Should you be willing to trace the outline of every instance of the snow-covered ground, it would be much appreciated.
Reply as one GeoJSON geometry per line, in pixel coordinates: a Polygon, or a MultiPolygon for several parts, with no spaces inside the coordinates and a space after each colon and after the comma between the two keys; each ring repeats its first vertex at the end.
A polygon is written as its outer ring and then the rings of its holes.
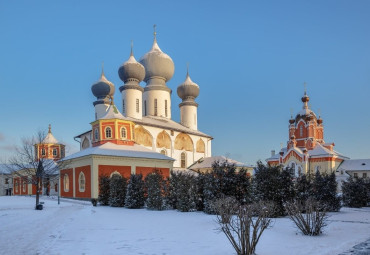
{"type": "MultiPolygon", "coordinates": [[[[218,232],[215,217],[201,212],[183,213],[172,210],[164,211],[151,211],[144,209],[135,210],[121,208],[101,207],[93,207],[90,202],[86,202],[63,199],[59,206],[56,199],[48,198],[41,198],[45,203],[45,208],[41,211],[33,210],[35,197],[0,197],[0,254],[161,254],[209,254],[216,255],[235,254],[223,233],[218,232]]],[[[325,234],[318,237],[309,237],[301,235],[287,218],[275,219],[272,228],[267,230],[262,236],[256,251],[258,255],[281,254],[338,254],[349,249],[355,245],[370,238],[370,208],[356,209],[343,208],[339,213],[331,213],[330,224],[325,230],[325,234]]]]}

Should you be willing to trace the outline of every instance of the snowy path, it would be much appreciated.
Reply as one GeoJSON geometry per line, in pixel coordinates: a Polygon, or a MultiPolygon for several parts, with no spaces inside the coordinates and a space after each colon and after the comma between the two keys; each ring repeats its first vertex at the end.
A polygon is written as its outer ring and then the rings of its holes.
{"type": "MultiPolygon", "coordinates": [[[[94,207],[88,202],[69,200],[62,200],[59,206],[56,200],[44,198],[45,204],[45,209],[41,211],[34,211],[34,197],[0,197],[0,254],[121,254],[136,255],[151,254],[162,255],[166,254],[185,255],[189,254],[210,255],[222,255],[235,254],[231,246],[224,235],[216,231],[215,217],[201,212],[182,213],[171,210],[158,212],[143,209],[135,210],[98,206],[94,207]]],[[[338,213],[331,213],[330,222],[323,235],[319,237],[309,237],[300,235],[288,218],[275,219],[272,228],[267,230],[261,238],[256,251],[258,255],[290,254],[295,255],[322,254],[331,255],[345,254],[355,246],[370,239],[370,208],[355,209],[344,208],[338,213]]]]}

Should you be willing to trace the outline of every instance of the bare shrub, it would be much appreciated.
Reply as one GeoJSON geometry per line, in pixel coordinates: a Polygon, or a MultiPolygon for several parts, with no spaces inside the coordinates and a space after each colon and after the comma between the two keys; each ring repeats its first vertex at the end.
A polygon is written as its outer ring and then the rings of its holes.
{"type": "Polygon", "coordinates": [[[269,217],[273,211],[273,207],[271,203],[260,202],[247,205],[239,205],[235,198],[226,197],[218,200],[214,204],[217,214],[217,222],[219,225],[219,230],[225,234],[238,255],[247,255],[254,254],[257,244],[262,234],[271,224],[271,220],[269,217]]]}
{"type": "Polygon", "coordinates": [[[324,206],[323,206],[318,202],[311,198],[310,198],[305,202],[296,201],[292,202],[288,202],[285,204],[285,208],[288,213],[289,218],[294,222],[297,227],[304,235],[317,236],[321,234],[324,227],[327,226],[327,219],[328,217],[324,206]]]}

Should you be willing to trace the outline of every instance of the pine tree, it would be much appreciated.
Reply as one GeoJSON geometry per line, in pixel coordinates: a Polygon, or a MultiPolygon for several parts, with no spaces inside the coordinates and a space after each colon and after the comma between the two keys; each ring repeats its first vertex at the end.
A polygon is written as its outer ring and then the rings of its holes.
{"type": "Polygon", "coordinates": [[[181,172],[175,173],[176,172],[171,172],[169,180],[169,188],[168,186],[169,191],[167,199],[168,204],[174,209],[177,209],[178,191],[179,187],[179,181],[181,177],[180,177],[182,173],[181,172]]]}
{"type": "Polygon", "coordinates": [[[156,171],[152,173],[147,175],[145,179],[145,187],[147,192],[146,205],[148,209],[153,210],[162,210],[165,208],[163,196],[162,194],[164,183],[162,174],[158,171],[156,171]]]}
{"type": "Polygon", "coordinates": [[[115,174],[111,177],[110,184],[110,193],[109,202],[110,206],[115,207],[123,207],[125,202],[126,191],[127,183],[127,179],[117,174],[115,174]]]}
{"type": "Polygon", "coordinates": [[[98,200],[101,205],[105,206],[109,205],[110,189],[110,178],[106,175],[100,175],[99,178],[99,193],[98,200]]]}
{"type": "Polygon", "coordinates": [[[141,174],[132,174],[129,181],[127,186],[127,190],[125,202],[125,207],[132,209],[136,209],[141,208],[143,207],[145,202],[144,193],[144,182],[141,174]]]}
{"type": "Polygon", "coordinates": [[[303,203],[311,196],[312,192],[312,185],[310,181],[308,179],[306,175],[301,175],[303,176],[298,177],[295,184],[296,194],[296,199],[303,203]]]}
{"type": "Polygon", "coordinates": [[[315,174],[315,178],[313,179],[312,186],[312,195],[315,200],[319,202],[323,205],[325,206],[325,210],[330,211],[339,211],[339,210],[341,206],[340,201],[340,197],[337,196],[337,184],[334,172],[330,174],[325,174],[327,173],[321,174],[318,170],[315,174]]]}
{"type": "Polygon", "coordinates": [[[177,206],[176,206],[179,211],[183,212],[196,211],[197,207],[196,202],[196,178],[192,175],[186,174],[182,174],[182,173],[178,175],[179,179],[178,186],[177,206]]]}
{"type": "Polygon", "coordinates": [[[361,179],[357,178],[353,179],[351,176],[346,182],[343,182],[342,186],[343,198],[343,202],[345,206],[358,208],[367,206],[368,198],[368,192],[366,187],[366,183],[361,179]]]}
{"type": "Polygon", "coordinates": [[[214,173],[207,173],[203,175],[204,186],[203,190],[204,204],[204,212],[208,214],[217,214],[216,209],[214,205],[215,201],[221,197],[221,195],[218,178],[217,180],[213,174],[214,173]]]}

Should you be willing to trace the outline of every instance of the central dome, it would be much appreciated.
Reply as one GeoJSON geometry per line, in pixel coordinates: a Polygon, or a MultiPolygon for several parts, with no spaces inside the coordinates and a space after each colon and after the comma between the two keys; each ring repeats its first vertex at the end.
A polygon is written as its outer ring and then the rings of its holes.
{"type": "Polygon", "coordinates": [[[172,60],[168,55],[161,51],[157,43],[156,38],[154,38],[152,49],[143,56],[139,61],[143,65],[145,69],[145,76],[144,80],[145,82],[152,77],[161,78],[167,81],[171,79],[174,73],[174,64],[172,60]]]}

